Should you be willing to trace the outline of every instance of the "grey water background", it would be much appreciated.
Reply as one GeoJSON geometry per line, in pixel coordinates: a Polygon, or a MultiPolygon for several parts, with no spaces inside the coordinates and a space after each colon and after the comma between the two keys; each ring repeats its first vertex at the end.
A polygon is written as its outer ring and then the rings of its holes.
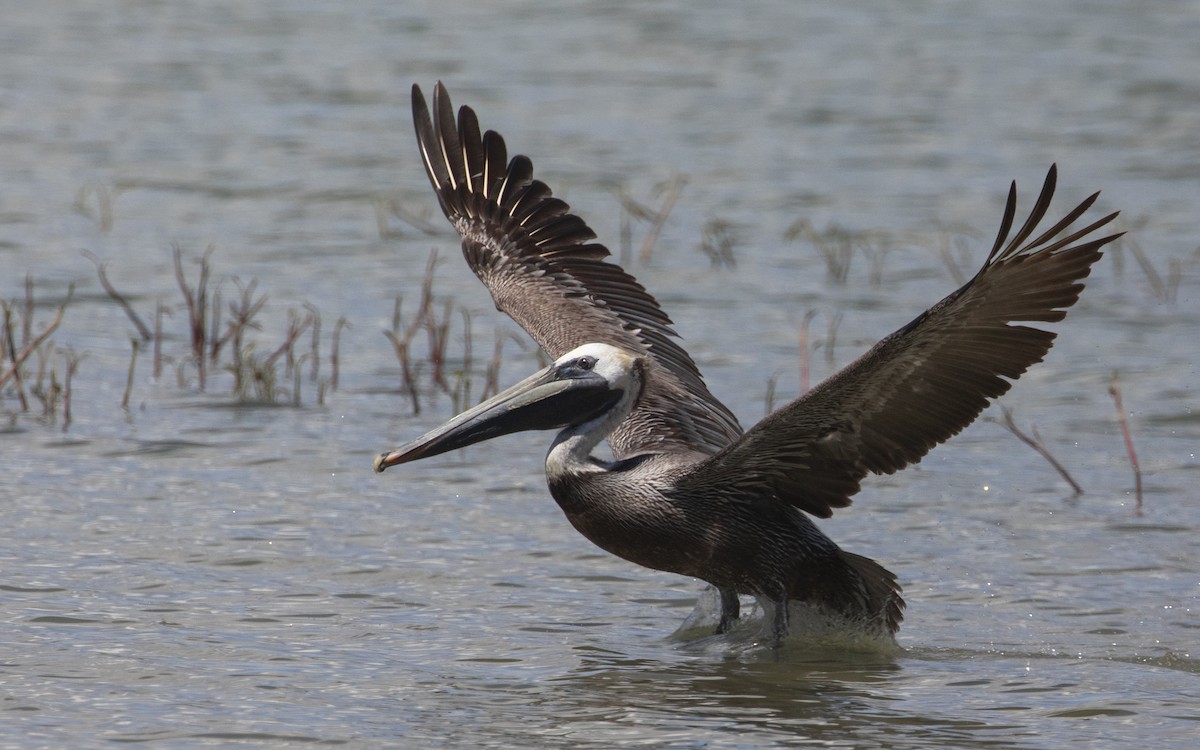
{"type": "MultiPolygon", "coordinates": [[[[10,390],[0,404],[0,748],[112,746],[726,748],[777,747],[1191,747],[1200,733],[1200,512],[1197,501],[1197,214],[1200,198],[1200,2],[835,3],[535,2],[80,2],[5,3],[0,33],[0,296],[19,302],[33,277],[38,331],[75,286],[54,346],[85,355],[73,380],[73,423],[22,412],[10,390]],[[655,186],[680,174],[688,180],[649,261],[631,267],[671,314],[712,387],[748,425],[762,415],[772,379],[777,402],[798,392],[799,328],[811,309],[813,343],[828,342],[828,322],[840,314],[835,343],[812,354],[814,382],[956,286],[938,247],[973,267],[991,245],[1010,178],[1018,179],[1023,217],[1050,162],[1061,165],[1056,215],[1102,188],[1095,216],[1113,209],[1163,277],[1178,269],[1174,299],[1159,299],[1126,245],[1100,263],[1050,355],[1003,399],[1022,427],[1036,430],[1086,490],[1078,498],[1038,455],[993,421],[981,420],[910,470],[868,481],[852,507],[821,525],[846,548],[875,558],[900,575],[909,605],[897,652],[853,652],[793,642],[779,654],[758,645],[753,627],[724,638],[672,635],[697,604],[701,583],[637,568],[599,552],[571,530],[547,494],[540,464],[549,435],[519,435],[377,476],[371,458],[451,416],[451,399],[431,397],[414,416],[387,339],[396,295],[412,310],[431,248],[441,252],[434,291],[470,311],[478,360],[489,357],[495,330],[513,330],[458,258],[456,239],[438,216],[410,135],[409,86],[442,80],[507,140],[616,249],[622,232],[618,189],[657,205],[655,186]],[[333,321],[344,315],[339,388],[323,398],[304,380],[298,406],[249,404],[231,396],[231,375],[214,371],[202,393],[186,365],[153,379],[148,351],[139,355],[129,410],[121,409],[133,326],[99,286],[89,249],[148,321],[158,300],[175,308],[165,345],[177,357],[187,336],[170,253],[178,245],[192,280],[207,246],[224,302],[252,278],[268,296],[259,346],[282,340],[289,309],[319,308],[327,358],[333,321]],[[843,284],[833,280],[813,245],[783,239],[796,220],[887,234],[886,255],[856,254],[843,284]],[[1145,515],[1135,516],[1132,475],[1108,389],[1117,371],[1145,481],[1145,515]],[[698,249],[710,221],[729,222],[736,267],[715,269],[698,249]],[[431,237],[385,209],[391,203],[439,228],[431,237]]],[[[537,365],[533,354],[508,341],[500,380],[511,383],[537,365]]]]}

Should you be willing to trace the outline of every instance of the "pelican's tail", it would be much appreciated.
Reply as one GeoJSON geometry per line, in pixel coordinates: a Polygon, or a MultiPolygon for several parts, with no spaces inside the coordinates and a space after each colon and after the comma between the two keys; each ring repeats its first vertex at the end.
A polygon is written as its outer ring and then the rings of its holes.
{"type": "MultiPolygon", "coordinates": [[[[904,602],[895,575],[870,558],[836,549],[819,564],[809,560],[797,569],[790,586],[789,598],[815,606],[828,612],[835,612],[856,630],[890,636],[896,632],[903,617],[904,602]]],[[[776,630],[785,629],[785,621],[776,621],[776,630]]]]}
{"type": "Polygon", "coordinates": [[[902,587],[897,583],[895,575],[873,560],[867,557],[839,550],[839,555],[860,582],[865,613],[872,622],[876,622],[885,627],[887,633],[893,634],[897,631],[902,620],[905,603],[901,595],[902,587]]]}

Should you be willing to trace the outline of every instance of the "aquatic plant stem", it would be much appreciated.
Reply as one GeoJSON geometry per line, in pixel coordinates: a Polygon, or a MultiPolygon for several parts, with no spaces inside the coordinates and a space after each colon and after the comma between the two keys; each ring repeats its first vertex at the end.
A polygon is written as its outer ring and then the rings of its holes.
{"type": "Polygon", "coordinates": [[[1114,401],[1118,414],[1118,418],[1126,448],[1134,474],[1135,482],[1136,505],[1134,513],[1137,517],[1143,515],[1143,497],[1142,480],[1139,463],[1134,449],[1127,417],[1123,404],[1119,383],[1118,374],[1114,370],[1108,391],[1114,401]]]}
{"type": "Polygon", "coordinates": [[[1035,430],[1035,436],[1031,437],[1019,429],[1016,425],[1010,410],[1002,407],[1003,419],[1000,423],[1022,442],[1034,449],[1055,469],[1072,488],[1076,496],[1082,494],[1083,490],[1057,459],[1051,454],[1041,441],[1035,430]]]}
{"type": "Polygon", "coordinates": [[[106,263],[89,250],[84,249],[81,253],[96,265],[99,281],[106,292],[123,310],[138,331],[143,340],[149,340],[153,337],[150,330],[123,295],[117,291],[108,278],[106,270],[106,263]]]}
{"type": "Polygon", "coordinates": [[[122,408],[128,412],[132,389],[134,383],[137,355],[139,351],[141,342],[135,338],[131,338],[132,352],[129,367],[127,373],[127,380],[121,404],[122,408]]]}

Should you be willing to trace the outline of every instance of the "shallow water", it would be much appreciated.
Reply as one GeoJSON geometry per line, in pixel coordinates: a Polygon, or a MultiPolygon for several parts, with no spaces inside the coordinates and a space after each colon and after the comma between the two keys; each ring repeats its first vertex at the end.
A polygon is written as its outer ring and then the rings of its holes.
{"type": "MultiPolygon", "coordinates": [[[[32,276],[38,331],[76,285],[54,345],[84,355],[73,381],[72,423],[22,410],[10,389],[0,398],[0,619],[0,747],[307,745],[438,747],[936,747],[1191,746],[1200,722],[1198,474],[1196,209],[1200,198],[1200,3],[1175,1],[1138,9],[1123,3],[752,4],[740,9],[679,3],[574,3],[553,13],[532,2],[482,9],[468,3],[260,4],[44,3],[8,9],[0,34],[0,298],[23,304],[25,275],[32,276]],[[703,594],[698,582],[636,568],[599,552],[571,530],[546,493],[540,464],[549,436],[521,435],[374,476],[372,456],[448,418],[452,400],[429,395],[414,416],[387,340],[396,294],[412,312],[431,247],[441,252],[434,290],[456,306],[451,352],[462,357],[460,306],[471,311],[477,395],[495,330],[512,331],[462,264],[420,170],[410,130],[409,85],[440,80],[498,129],[616,250],[622,221],[616,189],[657,206],[656,186],[679,174],[689,179],[649,261],[631,266],[673,316],[712,388],[749,425],[763,413],[773,379],[776,403],[798,392],[798,330],[811,309],[814,382],[956,286],[939,245],[970,266],[982,260],[1014,177],[1026,210],[1050,162],[1060,164],[1058,212],[1102,188],[1095,215],[1115,209],[1168,287],[1160,299],[1126,244],[1099,265],[1050,355],[1003,399],[1024,430],[1033,427],[1086,491],[1078,498],[1046,463],[994,421],[982,420],[910,470],[868,481],[852,507],[822,525],[843,547],[876,558],[900,575],[909,605],[897,652],[794,642],[778,653],[759,646],[754,622],[727,637],[673,635],[703,594]],[[217,369],[199,391],[170,253],[177,243],[193,285],[206,246],[225,307],[252,278],[269,297],[255,339],[261,355],[284,339],[289,312],[307,302],[322,313],[319,380],[329,381],[333,322],[344,316],[339,387],[322,397],[307,374],[272,406],[235,399],[230,373],[217,369]],[[128,410],[121,407],[134,327],[102,290],[83,248],[108,261],[108,275],[149,322],[158,300],[174,308],[164,345],[174,361],[155,379],[149,350],[139,354],[128,410]],[[782,239],[797,218],[856,231],[867,243],[839,284],[811,244],[782,239]],[[1117,372],[1145,481],[1145,513],[1135,516],[1132,476],[1108,387],[1117,372]],[[729,222],[736,267],[714,269],[698,248],[710,220],[729,222]]],[[[535,366],[534,356],[507,340],[501,380],[510,383],[535,366]]],[[[646,229],[634,223],[633,255],[646,229]]]]}

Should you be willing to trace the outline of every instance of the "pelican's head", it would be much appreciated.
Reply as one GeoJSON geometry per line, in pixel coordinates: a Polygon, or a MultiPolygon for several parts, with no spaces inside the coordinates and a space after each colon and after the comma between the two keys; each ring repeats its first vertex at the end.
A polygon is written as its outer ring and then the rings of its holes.
{"type": "Polygon", "coordinates": [[[377,457],[374,464],[376,472],[381,472],[390,466],[440,454],[492,438],[521,431],[559,429],[581,425],[607,414],[620,404],[628,404],[640,389],[640,361],[637,355],[615,346],[589,342],[562,356],[550,366],[458,416],[414,441],[377,457]]]}

